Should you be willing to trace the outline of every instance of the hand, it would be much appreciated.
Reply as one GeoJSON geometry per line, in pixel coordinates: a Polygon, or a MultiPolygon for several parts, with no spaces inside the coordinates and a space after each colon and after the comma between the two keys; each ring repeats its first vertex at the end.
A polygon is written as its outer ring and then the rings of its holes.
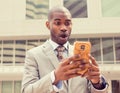
{"type": "Polygon", "coordinates": [[[96,59],[95,61],[94,57],[90,56],[91,64],[90,63],[90,68],[89,68],[87,73],[85,74],[87,74],[86,77],[86,78],[92,82],[94,84],[101,82],[100,81],[100,70],[97,63],[96,64],[96,59]]]}
{"type": "Polygon", "coordinates": [[[66,59],[62,60],[62,62],[60,62],[58,67],[59,68],[55,69],[54,74],[55,72],[55,79],[54,84],[56,84],[61,80],[67,80],[74,77],[79,76],[81,75],[76,73],[82,69],[78,67],[79,68],[75,68],[75,67],[80,65],[80,61],[74,61],[75,59],[81,57],[79,55],[75,55],[71,57],[66,59]]]}

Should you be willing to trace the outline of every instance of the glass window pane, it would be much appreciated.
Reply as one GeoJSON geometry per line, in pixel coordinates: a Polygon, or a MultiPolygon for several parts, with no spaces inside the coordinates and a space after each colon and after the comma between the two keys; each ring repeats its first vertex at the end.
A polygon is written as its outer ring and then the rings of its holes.
{"type": "Polygon", "coordinates": [[[102,9],[102,13],[103,17],[120,17],[120,0],[108,0],[110,1],[106,0],[101,0],[102,9]]]}
{"type": "Polygon", "coordinates": [[[111,38],[102,38],[102,46],[103,50],[102,48],[103,54],[103,61],[106,63],[114,63],[114,59],[113,48],[113,39],[111,38]]]}
{"type": "Polygon", "coordinates": [[[78,41],[88,41],[88,38],[77,38],[78,41]]]}
{"type": "Polygon", "coordinates": [[[14,84],[14,93],[21,93],[21,81],[15,81],[14,84]]]}
{"type": "Polygon", "coordinates": [[[13,89],[12,82],[13,81],[3,81],[2,84],[2,93],[12,93],[12,87],[13,89]]]}
{"type": "Polygon", "coordinates": [[[112,93],[120,93],[120,80],[112,80],[112,93]]]}
{"type": "Polygon", "coordinates": [[[3,41],[3,63],[8,64],[12,64],[13,62],[13,53],[14,49],[13,51],[14,47],[14,41],[12,40],[7,40],[3,41]]]}
{"type": "Polygon", "coordinates": [[[44,39],[40,39],[39,44],[40,45],[44,43],[47,39],[48,38],[44,39]]]}
{"type": "Polygon", "coordinates": [[[72,46],[76,40],[75,38],[71,38],[69,41],[72,46]]]}
{"type": "Polygon", "coordinates": [[[47,18],[47,15],[49,7],[49,0],[26,0],[26,19],[40,19],[47,18]]]}
{"type": "Polygon", "coordinates": [[[116,62],[119,63],[120,63],[120,37],[117,38],[116,36],[115,41],[115,48],[116,58],[116,62]]]}
{"type": "Polygon", "coordinates": [[[26,40],[16,40],[15,43],[15,63],[18,64],[23,64],[24,62],[25,55],[26,49],[26,40]]]}
{"type": "Polygon", "coordinates": [[[38,46],[38,40],[28,40],[27,43],[27,50],[28,50],[34,47],[38,46]]]}
{"type": "Polygon", "coordinates": [[[92,57],[93,55],[99,64],[101,60],[101,51],[100,42],[100,38],[90,38],[91,46],[92,44],[91,51],[92,57]]]}
{"type": "Polygon", "coordinates": [[[64,6],[69,9],[71,13],[73,18],[84,18],[88,17],[87,10],[87,1],[85,0],[64,0],[64,6]]]}

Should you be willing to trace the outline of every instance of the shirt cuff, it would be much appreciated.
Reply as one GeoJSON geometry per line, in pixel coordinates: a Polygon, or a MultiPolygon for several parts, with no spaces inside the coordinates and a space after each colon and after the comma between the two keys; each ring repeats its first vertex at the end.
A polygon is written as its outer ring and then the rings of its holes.
{"type": "Polygon", "coordinates": [[[97,90],[101,90],[105,88],[107,84],[104,78],[102,77],[101,76],[100,82],[95,84],[92,84],[94,88],[99,89],[97,90]]]}
{"type": "MultiPolygon", "coordinates": [[[[58,84],[54,85],[53,86],[55,92],[59,92],[59,91],[62,87],[62,81],[59,81],[58,84]]],[[[55,75],[53,70],[51,73],[51,80],[53,84],[55,80],[55,75]]]]}

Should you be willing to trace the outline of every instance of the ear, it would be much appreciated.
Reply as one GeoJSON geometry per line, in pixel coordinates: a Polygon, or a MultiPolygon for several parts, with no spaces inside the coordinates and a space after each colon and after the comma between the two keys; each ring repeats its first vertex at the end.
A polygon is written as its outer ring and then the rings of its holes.
{"type": "Polygon", "coordinates": [[[50,22],[48,21],[46,21],[46,26],[49,30],[50,28],[50,22]]]}

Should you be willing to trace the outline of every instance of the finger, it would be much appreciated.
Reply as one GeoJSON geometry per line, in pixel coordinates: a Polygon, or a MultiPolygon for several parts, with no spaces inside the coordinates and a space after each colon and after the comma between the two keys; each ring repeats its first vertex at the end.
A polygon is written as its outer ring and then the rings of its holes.
{"type": "Polygon", "coordinates": [[[100,72],[90,71],[88,69],[88,74],[89,76],[93,76],[100,75],[100,72]]]}
{"type": "Polygon", "coordinates": [[[94,71],[99,72],[100,70],[98,69],[100,68],[94,65],[91,65],[88,70],[90,71],[94,71]]]}
{"type": "Polygon", "coordinates": [[[91,56],[89,56],[91,61],[93,65],[98,66],[97,62],[96,62],[95,58],[90,55],[91,56]]]}
{"type": "Polygon", "coordinates": [[[91,73],[87,73],[86,76],[87,78],[92,79],[100,78],[100,73],[98,72],[93,72],[91,73]]]}
{"type": "Polygon", "coordinates": [[[83,64],[80,63],[79,67],[84,69],[85,68],[91,68],[91,65],[88,63],[81,63],[83,64]]]}
{"type": "Polygon", "coordinates": [[[82,75],[82,77],[88,76],[92,77],[90,76],[100,76],[100,74],[99,70],[95,71],[88,69],[87,72],[82,75]]]}
{"type": "Polygon", "coordinates": [[[85,77],[88,79],[92,81],[94,80],[95,82],[95,80],[99,81],[100,79],[100,77],[98,76],[94,76],[92,77],[85,77]]]}
{"type": "Polygon", "coordinates": [[[77,58],[79,58],[79,55],[75,55],[73,56],[63,60],[62,62],[64,63],[61,65],[67,65],[71,63],[73,62],[71,61],[73,61],[77,58]]]}
{"type": "Polygon", "coordinates": [[[64,71],[71,71],[69,70],[74,69],[79,68],[79,64],[81,63],[78,62],[74,62],[76,63],[72,63],[68,65],[64,66],[64,71]]]}
{"type": "Polygon", "coordinates": [[[78,69],[76,68],[83,70],[85,70],[87,67],[87,70],[90,66],[90,64],[86,63],[85,64],[81,64],[80,61],[75,61],[77,62],[74,62],[68,65],[64,66],[64,67],[65,70],[76,69],[74,68],[78,69]]]}
{"type": "MultiPolygon", "coordinates": [[[[66,70],[66,75],[71,75],[76,74],[74,75],[78,74],[78,71],[82,71],[82,69],[80,68],[73,68],[75,69],[71,69],[67,71],[66,70]]],[[[80,75],[80,74],[79,73],[79,75],[80,75]]]]}
{"type": "Polygon", "coordinates": [[[90,69],[95,71],[99,71],[99,68],[97,63],[95,59],[95,58],[90,55],[91,65],[90,63],[91,67],[90,69]]]}

